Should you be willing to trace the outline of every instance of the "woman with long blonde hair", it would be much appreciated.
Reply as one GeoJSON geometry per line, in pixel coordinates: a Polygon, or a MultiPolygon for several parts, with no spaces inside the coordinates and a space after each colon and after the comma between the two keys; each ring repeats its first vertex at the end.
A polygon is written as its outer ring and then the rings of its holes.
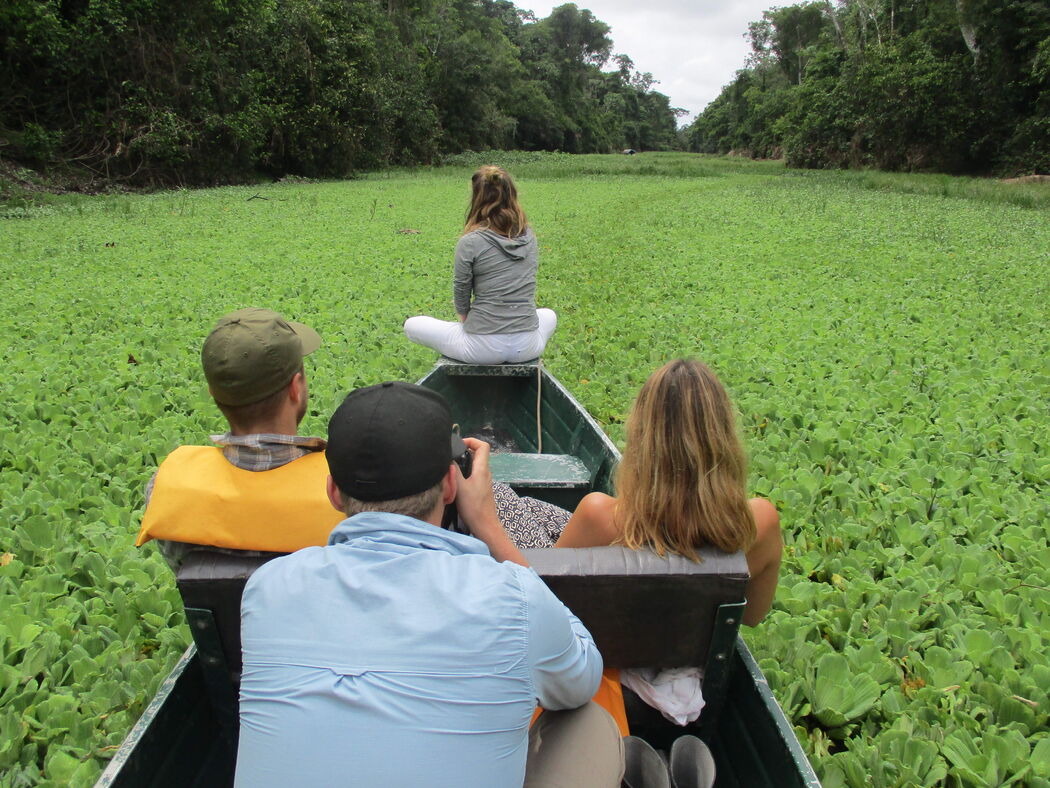
{"type": "MultiPolygon", "coordinates": [[[[659,554],[676,553],[698,561],[697,549],[709,545],[726,552],[744,551],[750,573],[743,623],[756,626],[770,609],[775,592],[783,547],[778,512],[767,499],[747,497],[746,456],[736,430],[734,408],[721,382],[707,366],[695,360],[673,360],[654,372],[644,384],[628,417],[625,449],[615,477],[616,497],[592,492],[581,501],[556,542],[556,547],[592,547],[617,544],[633,549],[649,548],[659,554]]],[[[644,669],[606,670],[596,701],[627,727],[620,683],[679,726],[697,720],[704,706],[701,668],[688,666],[666,670],[644,669]]],[[[634,740],[635,749],[649,750],[645,743],[634,740]]],[[[659,765],[659,755],[649,752],[649,760],[659,765]]]]}
{"type": "Polygon", "coordinates": [[[490,165],[478,169],[471,178],[472,193],[464,228],[455,250],[453,293],[458,322],[443,321],[427,316],[410,317],[403,326],[408,339],[460,361],[487,364],[527,361],[539,357],[556,327],[557,317],[551,309],[536,309],[535,296],[538,259],[536,238],[518,201],[516,188],[509,174],[502,168],[490,165]]]}
{"type": "Polygon", "coordinates": [[[594,492],[582,500],[556,543],[560,547],[584,547],[618,544],[634,549],[647,547],[662,555],[670,551],[696,560],[698,548],[709,544],[726,552],[745,551],[750,574],[744,623],[753,626],[764,618],[773,601],[783,546],[778,513],[767,499],[746,497],[746,457],[736,430],[733,405],[719,379],[706,365],[694,360],[674,360],[655,371],[641,388],[628,419],[625,449],[615,477],[616,497],[594,492]]]}

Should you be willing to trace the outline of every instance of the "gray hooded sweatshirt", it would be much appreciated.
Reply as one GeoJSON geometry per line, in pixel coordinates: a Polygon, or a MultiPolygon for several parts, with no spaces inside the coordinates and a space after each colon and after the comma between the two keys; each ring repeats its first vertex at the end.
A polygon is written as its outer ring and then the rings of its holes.
{"type": "Polygon", "coordinates": [[[464,328],[467,333],[479,334],[516,333],[536,330],[538,326],[535,304],[536,275],[538,266],[537,241],[530,227],[517,238],[507,238],[487,229],[473,231],[461,237],[455,251],[453,296],[456,313],[467,315],[464,328]]]}

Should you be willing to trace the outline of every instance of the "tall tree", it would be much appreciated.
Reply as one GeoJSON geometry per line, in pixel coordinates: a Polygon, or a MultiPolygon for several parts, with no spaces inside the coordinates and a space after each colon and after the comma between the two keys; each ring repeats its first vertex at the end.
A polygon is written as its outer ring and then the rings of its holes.
{"type": "Polygon", "coordinates": [[[610,50],[609,28],[589,11],[565,4],[540,21],[507,0],[190,0],[175,4],[161,0],[7,0],[0,4],[0,152],[27,165],[77,165],[104,179],[121,178],[143,183],[214,183],[270,174],[342,175],[359,168],[427,161],[444,152],[500,147],[601,152],[622,144],[627,135],[645,146],[662,147],[675,117],[668,103],[651,90],[652,77],[627,69],[625,78],[603,72],[610,50]]]}
{"type": "Polygon", "coordinates": [[[782,147],[789,163],[801,166],[874,166],[892,169],[932,169],[953,172],[1012,172],[1050,169],[1050,92],[1042,52],[1050,52],[1050,5],[1036,0],[839,0],[835,6],[828,0],[772,9],[748,28],[753,51],[746,67],[697,120],[687,135],[694,150],[748,150],[757,156],[782,147]],[[788,84],[778,84],[770,79],[770,63],[775,61],[788,84]]]}

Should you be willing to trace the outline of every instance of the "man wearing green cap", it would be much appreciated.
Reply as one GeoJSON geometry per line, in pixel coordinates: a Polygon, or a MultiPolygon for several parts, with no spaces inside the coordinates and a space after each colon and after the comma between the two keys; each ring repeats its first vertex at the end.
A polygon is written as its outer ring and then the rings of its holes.
{"type": "Polygon", "coordinates": [[[216,446],[182,446],[166,458],[147,488],[147,506],[136,545],[156,538],[171,567],[176,570],[187,552],[202,546],[220,550],[290,552],[308,545],[323,544],[338,517],[334,517],[321,482],[327,474],[323,438],[297,436],[298,426],[307,409],[308,391],[302,358],[320,347],[321,339],[313,329],[266,309],[244,308],[221,317],[207,338],[200,354],[210,393],[229,424],[229,432],[211,437],[216,446]]]}

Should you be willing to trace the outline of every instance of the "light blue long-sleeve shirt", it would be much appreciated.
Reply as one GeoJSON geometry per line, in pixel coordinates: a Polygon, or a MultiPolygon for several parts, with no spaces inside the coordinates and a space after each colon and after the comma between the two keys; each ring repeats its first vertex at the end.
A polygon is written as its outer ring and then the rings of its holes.
{"type": "Polygon", "coordinates": [[[588,632],[529,568],[494,561],[482,542],[404,516],[365,512],[343,521],[331,534],[328,546],[307,548],[265,564],[249,580],[242,600],[243,671],[240,702],[241,722],[236,784],[241,788],[276,786],[435,786],[493,788],[523,785],[528,723],[537,701],[549,709],[575,708],[587,702],[597,689],[603,662],[588,632]]]}

